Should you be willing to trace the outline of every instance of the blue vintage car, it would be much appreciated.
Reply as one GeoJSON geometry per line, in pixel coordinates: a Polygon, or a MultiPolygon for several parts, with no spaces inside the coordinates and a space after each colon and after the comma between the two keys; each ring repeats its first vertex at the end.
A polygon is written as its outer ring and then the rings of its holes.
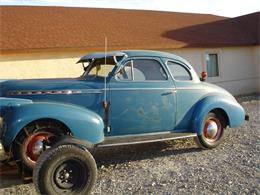
{"type": "Polygon", "coordinates": [[[116,51],[93,53],[82,57],[77,63],[82,63],[84,70],[83,76],[73,79],[47,79],[25,80],[8,80],[0,83],[0,103],[1,115],[0,119],[1,137],[1,143],[6,153],[12,159],[16,161],[21,170],[31,170],[35,167],[34,176],[34,181],[39,192],[49,194],[68,192],[73,193],[87,193],[91,191],[96,179],[96,165],[90,151],[96,147],[112,146],[160,141],[191,137],[196,137],[198,144],[204,148],[215,148],[223,139],[224,131],[227,126],[236,127],[242,124],[246,117],[244,109],[240,106],[232,95],[220,87],[201,81],[190,64],[181,57],[168,53],[153,51],[116,51]]]}

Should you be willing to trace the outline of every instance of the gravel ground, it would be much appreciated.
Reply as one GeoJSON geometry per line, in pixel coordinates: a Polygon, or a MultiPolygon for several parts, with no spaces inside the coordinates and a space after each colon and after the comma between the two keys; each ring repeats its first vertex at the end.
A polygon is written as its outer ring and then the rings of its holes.
{"type": "MultiPolygon", "coordinates": [[[[224,143],[217,148],[212,150],[203,150],[198,148],[193,139],[189,139],[164,142],[112,148],[100,149],[94,155],[98,165],[98,179],[95,190],[92,194],[195,194],[260,194],[260,144],[259,140],[260,136],[260,113],[259,109],[260,97],[255,94],[250,96],[242,96],[237,98],[242,104],[246,111],[250,116],[250,121],[245,123],[240,127],[226,130],[224,143]]],[[[7,185],[5,180],[0,183],[5,183],[4,187],[0,185],[0,194],[35,194],[33,184],[7,185]]]]}

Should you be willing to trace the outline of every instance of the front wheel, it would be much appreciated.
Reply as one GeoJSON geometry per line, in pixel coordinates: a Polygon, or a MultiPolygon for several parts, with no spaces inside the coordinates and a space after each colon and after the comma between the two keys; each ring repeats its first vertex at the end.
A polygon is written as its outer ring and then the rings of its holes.
{"type": "Polygon", "coordinates": [[[97,173],[97,169],[95,161],[90,152],[79,147],[74,145],[61,145],[47,151],[40,156],[36,164],[33,175],[33,179],[36,189],[39,194],[60,194],[64,193],[71,194],[89,194],[92,190],[96,181],[97,173]]]}
{"type": "Polygon", "coordinates": [[[23,128],[16,138],[12,146],[12,151],[13,157],[17,164],[20,171],[24,171],[25,170],[30,172],[33,170],[37,160],[41,154],[50,148],[56,141],[59,136],[65,134],[62,132],[64,132],[62,128],[54,124],[52,124],[48,121],[44,121],[42,122],[35,122],[23,128]]]}
{"type": "Polygon", "coordinates": [[[202,134],[197,136],[197,141],[198,145],[204,148],[214,148],[218,146],[223,140],[224,136],[224,130],[226,126],[226,121],[224,117],[222,115],[218,113],[210,112],[207,116],[204,121],[204,125],[203,129],[202,134]]]}

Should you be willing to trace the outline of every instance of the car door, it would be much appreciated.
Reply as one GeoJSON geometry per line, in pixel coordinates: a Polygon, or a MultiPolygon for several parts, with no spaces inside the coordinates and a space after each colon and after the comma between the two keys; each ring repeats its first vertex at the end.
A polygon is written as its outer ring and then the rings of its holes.
{"type": "Polygon", "coordinates": [[[171,74],[175,84],[176,88],[176,107],[177,111],[176,116],[176,123],[175,130],[184,132],[186,131],[190,131],[190,127],[193,113],[195,106],[195,105],[199,100],[205,93],[205,90],[201,87],[200,82],[199,82],[193,77],[197,76],[191,73],[191,71],[192,71],[190,67],[183,63],[179,61],[169,60],[165,60],[165,62],[171,74]]]}
{"type": "Polygon", "coordinates": [[[108,100],[110,103],[110,114],[109,121],[111,129],[110,135],[118,135],[137,134],[157,132],[168,131],[172,131],[175,126],[175,115],[176,111],[175,102],[175,96],[174,92],[175,88],[172,80],[159,58],[131,58],[124,62],[122,67],[118,73],[111,80],[108,85],[108,100]]]}

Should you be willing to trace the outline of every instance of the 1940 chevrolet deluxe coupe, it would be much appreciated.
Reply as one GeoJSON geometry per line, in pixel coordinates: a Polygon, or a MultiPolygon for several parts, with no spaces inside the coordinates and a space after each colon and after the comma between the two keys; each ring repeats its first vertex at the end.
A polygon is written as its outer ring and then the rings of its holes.
{"type": "Polygon", "coordinates": [[[0,83],[0,105],[1,113],[0,117],[1,143],[7,155],[12,159],[16,161],[21,170],[34,170],[34,181],[37,191],[44,194],[67,193],[83,194],[91,191],[95,183],[97,170],[95,162],[91,154],[92,148],[99,147],[143,143],[191,137],[195,137],[202,148],[213,148],[220,144],[223,138],[224,131],[227,126],[234,127],[241,125],[247,117],[244,110],[230,93],[217,86],[201,81],[190,64],[182,58],[169,53],[150,51],[116,51],[93,53],[82,57],[78,62],[83,64],[84,72],[79,78],[69,79],[6,80],[0,83]]]}

